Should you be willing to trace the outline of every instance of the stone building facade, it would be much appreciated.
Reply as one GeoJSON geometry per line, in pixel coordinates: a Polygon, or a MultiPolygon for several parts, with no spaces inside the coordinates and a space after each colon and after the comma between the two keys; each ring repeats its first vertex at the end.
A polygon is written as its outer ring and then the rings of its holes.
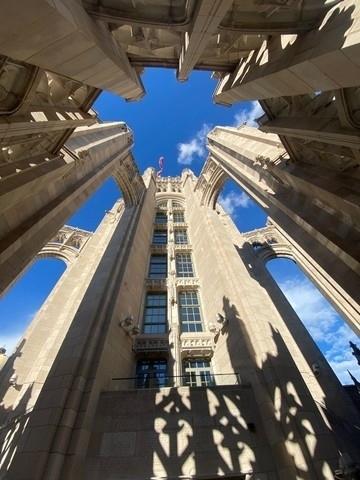
{"type": "Polygon", "coordinates": [[[0,293],[6,290],[37,255],[55,255],[67,262],[67,270],[1,372],[2,471],[7,479],[149,478],[214,478],[221,475],[238,478],[333,478],[341,452],[343,466],[358,459],[351,426],[357,423],[354,410],[324,359],[265,269],[266,260],[275,256],[293,257],[357,332],[360,324],[359,155],[360,3],[356,0],[178,0],[135,1],[131,0],[29,0],[20,3],[2,0],[0,35],[0,293]],[[185,81],[193,69],[210,70],[218,81],[213,100],[226,106],[244,100],[259,100],[264,111],[259,131],[245,127],[240,130],[218,127],[208,135],[209,158],[198,180],[188,170],[178,179],[157,179],[150,170],[140,176],[131,154],[133,135],[125,123],[100,124],[91,106],[101,90],[108,90],[130,101],[140,99],[145,93],[140,76],[145,67],[175,67],[179,81],[185,81]],[[234,179],[271,215],[267,229],[240,235],[216,202],[218,192],[227,177],[234,179]],[[113,176],[122,190],[123,200],[115,205],[94,234],[62,227],[67,219],[108,176],[113,176]],[[152,309],[150,302],[162,303],[155,307],[167,318],[155,327],[143,322],[145,312],[152,309]],[[153,224],[157,212],[166,214],[167,222],[153,224]],[[149,266],[160,275],[166,273],[166,279],[149,275],[149,266]],[[174,222],[183,209],[184,222],[174,222]],[[204,386],[190,385],[202,378],[204,386]],[[187,275],[177,275],[180,266],[187,275]],[[183,322],[182,315],[195,321],[183,322]]]}
{"type": "Polygon", "coordinates": [[[94,234],[65,227],[38,253],[66,259],[68,267],[1,372],[2,478],[9,479],[188,479],[238,478],[245,479],[332,479],[343,463],[353,466],[359,459],[356,434],[353,428],[359,421],[356,410],[329,366],[265,267],[271,251],[291,252],[292,246],[274,222],[257,231],[241,234],[221,207],[204,202],[203,175],[198,178],[188,169],[175,179],[158,177],[149,168],[142,177],[142,192],[135,204],[120,199],[108,213],[94,234]]]}

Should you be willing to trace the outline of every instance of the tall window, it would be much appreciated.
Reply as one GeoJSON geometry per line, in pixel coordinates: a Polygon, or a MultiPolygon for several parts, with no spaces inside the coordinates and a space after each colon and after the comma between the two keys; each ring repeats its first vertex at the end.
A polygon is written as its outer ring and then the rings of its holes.
{"type": "Polygon", "coordinates": [[[165,230],[154,230],[153,235],[152,243],[156,245],[166,245],[167,243],[167,231],[165,230]]]}
{"type": "Polygon", "coordinates": [[[179,314],[182,332],[201,332],[203,329],[202,325],[198,295],[196,291],[185,291],[179,293],[179,314]]]}
{"type": "Polygon", "coordinates": [[[184,213],[183,211],[175,211],[173,214],[173,219],[174,223],[183,223],[185,222],[184,213]]]}
{"type": "Polygon", "coordinates": [[[167,255],[151,255],[150,261],[149,272],[149,278],[166,278],[167,276],[167,255]]]}
{"type": "Polygon", "coordinates": [[[176,254],[176,272],[178,277],[193,277],[194,275],[193,267],[191,259],[191,255],[188,253],[178,253],[180,254],[176,254]]]}
{"type": "Polygon", "coordinates": [[[212,374],[210,361],[203,359],[186,359],[183,364],[184,372],[184,384],[188,386],[211,386],[215,385],[214,377],[212,374]]]}
{"type": "Polygon", "coordinates": [[[175,240],[175,244],[188,244],[188,242],[187,231],[184,229],[176,229],[174,230],[175,240]]]}
{"type": "Polygon", "coordinates": [[[150,334],[162,334],[166,333],[167,329],[167,292],[149,292],[146,296],[145,308],[144,312],[143,333],[150,334]]]}
{"type": "Polygon", "coordinates": [[[164,359],[142,359],[137,362],[136,375],[136,388],[152,388],[163,387],[167,385],[167,361],[164,359]]]}
{"type": "Polygon", "coordinates": [[[158,224],[167,224],[167,214],[164,212],[156,212],[155,219],[155,223],[158,224]]]}

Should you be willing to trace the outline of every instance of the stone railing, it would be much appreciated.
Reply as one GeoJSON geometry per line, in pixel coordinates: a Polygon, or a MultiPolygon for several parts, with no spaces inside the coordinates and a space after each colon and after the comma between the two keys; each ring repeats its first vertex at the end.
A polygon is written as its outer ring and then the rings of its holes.
{"type": "Polygon", "coordinates": [[[133,349],[136,353],[147,352],[167,352],[169,349],[169,345],[168,336],[144,335],[139,335],[134,338],[133,345],[133,349]]]}
{"type": "Polygon", "coordinates": [[[167,289],[167,279],[165,278],[158,279],[152,278],[147,278],[145,281],[145,285],[147,290],[167,289]]]}
{"type": "Polygon", "coordinates": [[[167,251],[167,244],[152,244],[151,247],[151,252],[154,253],[166,253],[167,251]]]}

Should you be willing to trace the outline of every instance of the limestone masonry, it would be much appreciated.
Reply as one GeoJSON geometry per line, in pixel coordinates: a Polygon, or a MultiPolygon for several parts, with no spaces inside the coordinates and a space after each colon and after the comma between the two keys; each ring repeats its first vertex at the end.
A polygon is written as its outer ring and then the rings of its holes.
{"type": "Polygon", "coordinates": [[[360,135],[360,1],[349,0],[0,0],[0,292],[5,292],[36,257],[52,256],[62,259],[68,267],[3,367],[5,351],[0,350],[0,479],[13,480],[182,480],[228,478],[247,480],[351,480],[360,478],[360,413],[265,267],[267,261],[278,256],[294,259],[356,332],[360,332],[360,197],[359,193],[360,135]],[[175,67],[179,81],[185,81],[193,69],[211,70],[217,82],[213,100],[226,106],[243,100],[258,99],[265,113],[259,120],[259,127],[215,127],[207,137],[208,157],[198,178],[188,168],[178,177],[160,177],[151,168],[141,174],[132,155],[133,133],[124,122],[101,122],[91,107],[102,89],[117,93],[127,100],[138,100],[145,94],[140,76],[145,67],[175,67]],[[226,179],[232,178],[269,214],[267,227],[241,234],[216,200],[226,179]],[[123,196],[106,215],[94,233],[65,226],[66,220],[110,175],[117,181],[123,196]]]}

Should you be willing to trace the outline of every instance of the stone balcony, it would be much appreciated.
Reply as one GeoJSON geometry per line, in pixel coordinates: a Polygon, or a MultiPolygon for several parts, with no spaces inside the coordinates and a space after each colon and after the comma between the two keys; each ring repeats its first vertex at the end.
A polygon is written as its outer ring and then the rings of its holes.
{"type": "Polygon", "coordinates": [[[155,352],[168,352],[169,346],[168,335],[148,335],[142,334],[135,337],[133,341],[133,349],[136,353],[155,352]]]}
{"type": "Polygon", "coordinates": [[[148,291],[151,290],[165,290],[167,287],[167,279],[165,278],[146,278],[145,281],[145,286],[148,291]]]}
{"type": "Polygon", "coordinates": [[[158,254],[166,254],[167,250],[167,244],[151,244],[151,253],[158,254]]]}
{"type": "Polygon", "coordinates": [[[215,344],[214,338],[214,334],[210,332],[194,332],[192,333],[182,333],[180,336],[181,353],[183,357],[195,357],[208,358],[212,356],[214,352],[215,344]]]}

